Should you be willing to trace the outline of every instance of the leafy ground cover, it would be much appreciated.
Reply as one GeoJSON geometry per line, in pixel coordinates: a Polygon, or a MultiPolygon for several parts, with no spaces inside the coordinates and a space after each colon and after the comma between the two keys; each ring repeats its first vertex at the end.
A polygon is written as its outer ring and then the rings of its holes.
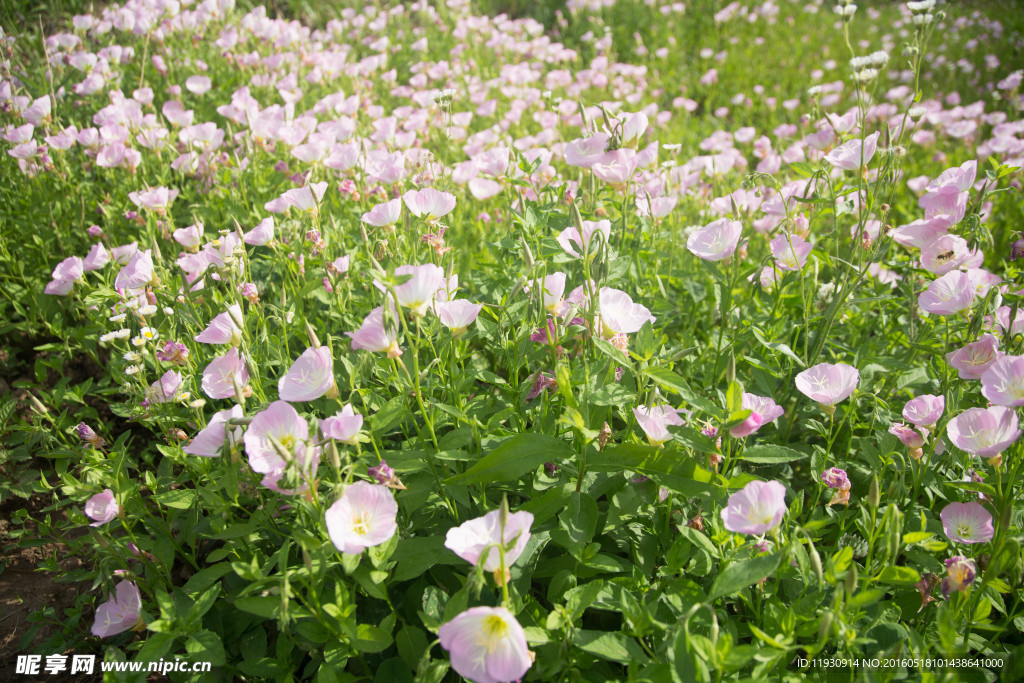
{"type": "Polygon", "coordinates": [[[95,653],[108,662],[178,657],[214,663],[194,680],[633,680],[1016,680],[1024,676],[1018,405],[1023,405],[1020,161],[1024,158],[1019,25],[992,6],[799,2],[547,3],[516,19],[469,3],[267,8],[209,1],[116,3],[66,20],[6,9],[0,89],[4,368],[0,497],[9,567],[0,575],[8,672],[16,653],[95,653]],[[40,576],[69,587],[52,605],[29,599],[40,576]],[[829,663],[853,659],[883,662],[872,671],[829,663]]]}

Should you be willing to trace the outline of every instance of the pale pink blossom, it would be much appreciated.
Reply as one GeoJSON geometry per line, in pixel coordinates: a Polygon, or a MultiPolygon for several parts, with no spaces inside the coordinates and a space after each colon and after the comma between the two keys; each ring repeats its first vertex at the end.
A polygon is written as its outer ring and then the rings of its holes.
{"type": "Polygon", "coordinates": [[[410,309],[413,316],[424,316],[434,300],[437,292],[445,281],[444,270],[435,264],[426,264],[417,266],[405,265],[397,267],[394,272],[396,276],[411,275],[411,279],[395,287],[395,292],[399,305],[410,309]]]}
{"type": "Polygon", "coordinates": [[[438,301],[434,303],[434,311],[443,325],[451,330],[455,336],[460,336],[477,318],[483,306],[464,299],[459,299],[450,301],[438,301]]]}
{"type": "Polygon", "coordinates": [[[1024,356],[1003,356],[990,365],[984,372],[981,377],[983,396],[995,405],[1013,407],[1024,405],[1024,356]]]}
{"type": "Polygon", "coordinates": [[[229,447],[241,441],[242,435],[242,428],[228,426],[228,420],[242,418],[244,414],[241,406],[236,405],[229,409],[216,412],[204,428],[194,437],[190,443],[183,447],[183,452],[193,455],[205,457],[218,457],[226,443],[229,447]]]}
{"type": "Polygon", "coordinates": [[[138,207],[152,210],[160,213],[164,212],[179,194],[179,190],[162,187],[156,187],[142,191],[137,191],[129,193],[129,199],[138,207]]]}
{"type": "Polygon", "coordinates": [[[341,497],[326,510],[325,517],[328,534],[335,547],[344,554],[360,554],[365,548],[379,545],[388,541],[397,532],[397,504],[390,489],[384,486],[360,481],[346,487],[341,497]]]}
{"type": "Polygon", "coordinates": [[[601,233],[604,241],[607,245],[611,232],[611,224],[608,219],[596,221],[582,221],[583,229],[582,236],[577,228],[571,226],[561,231],[555,239],[567,254],[581,260],[590,250],[590,244],[594,233],[601,233]]]}
{"type": "Polygon", "coordinates": [[[932,281],[924,292],[920,294],[918,302],[922,310],[926,312],[941,315],[951,315],[969,309],[975,300],[976,290],[967,274],[961,271],[952,271],[932,281]]]}
{"type": "Polygon", "coordinates": [[[249,373],[244,360],[239,353],[238,348],[232,347],[229,351],[211,361],[203,371],[202,388],[205,394],[213,399],[233,398],[236,394],[235,386],[237,382],[238,388],[244,388],[249,378],[249,373]]]}
{"type": "Polygon", "coordinates": [[[863,166],[866,167],[873,157],[877,149],[877,143],[880,133],[876,132],[862,139],[850,140],[836,148],[825,156],[825,160],[834,167],[843,170],[857,170],[863,166]]]}
{"type": "Polygon", "coordinates": [[[85,514],[94,521],[89,526],[97,527],[108,523],[117,517],[120,512],[120,508],[111,489],[104,489],[104,491],[91,497],[86,503],[84,509],[85,514]]]}
{"type": "Polygon", "coordinates": [[[687,249],[696,256],[709,261],[720,261],[730,258],[738,246],[742,230],[742,223],[726,218],[721,218],[691,233],[687,240],[687,249]]]}
{"type": "Polygon", "coordinates": [[[958,268],[966,262],[970,255],[966,240],[959,236],[951,234],[945,234],[929,242],[921,248],[920,262],[923,268],[936,275],[943,275],[958,268]]]}
{"type": "Polygon", "coordinates": [[[270,244],[274,239],[275,224],[274,219],[271,215],[262,221],[252,229],[243,235],[243,241],[247,244],[254,246],[264,246],[270,244]]]}
{"type": "Polygon", "coordinates": [[[612,186],[618,187],[623,186],[631,180],[638,165],[637,153],[630,149],[620,148],[606,153],[592,163],[590,169],[596,177],[612,186]]]}
{"type": "Polygon", "coordinates": [[[362,214],[362,221],[367,224],[376,227],[384,227],[391,226],[397,223],[401,216],[402,199],[394,199],[387,202],[377,204],[369,211],[362,214]]]}
{"type": "Polygon", "coordinates": [[[477,606],[466,610],[439,628],[438,635],[441,646],[449,651],[452,668],[461,676],[474,683],[511,683],[520,680],[530,668],[533,662],[526,639],[525,632],[512,613],[502,606],[497,607],[477,606]]]}
{"type": "Polygon", "coordinates": [[[127,264],[116,275],[114,282],[115,289],[125,290],[141,288],[151,283],[155,275],[153,262],[151,256],[150,250],[137,250],[131,257],[127,264]]]}
{"type": "Polygon", "coordinates": [[[684,423],[679,410],[668,405],[658,405],[649,407],[645,406],[633,408],[633,412],[638,424],[644,432],[652,446],[659,447],[673,438],[668,426],[682,426],[684,423]]]}
{"type": "Polygon", "coordinates": [[[797,271],[802,270],[810,253],[813,249],[813,245],[797,235],[780,234],[770,242],[771,252],[776,262],[776,266],[782,270],[791,271],[797,271]]]}
{"type": "Polygon", "coordinates": [[[629,295],[620,290],[603,286],[598,293],[599,304],[600,326],[604,338],[611,338],[617,335],[637,332],[642,328],[645,322],[655,323],[656,319],[647,308],[638,303],[634,303],[629,295]]]}
{"type": "Polygon", "coordinates": [[[403,194],[402,198],[411,213],[429,222],[433,222],[449,213],[455,208],[456,200],[454,195],[431,188],[426,188],[418,191],[410,190],[403,194]]]}
{"type": "Polygon", "coordinates": [[[287,464],[281,453],[282,451],[289,456],[289,460],[304,461],[307,444],[309,440],[309,426],[291,405],[284,401],[278,400],[256,414],[247,428],[243,437],[243,442],[250,465],[255,472],[265,474],[284,471],[287,464]]]}
{"type": "Polygon", "coordinates": [[[499,544],[505,548],[505,567],[510,568],[521,555],[531,535],[530,530],[534,517],[531,513],[524,511],[509,514],[504,529],[501,529],[500,521],[501,511],[494,510],[481,517],[468,521],[457,527],[450,528],[447,532],[445,546],[461,558],[474,565],[480,564],[480,558],[484,556],[483,570],[493,572],[501,568],[499,544]]]}
{"type": "Polygon", "coordinates": [[[607,133],[597,133],[589,137],[573,140],[566,145],[564,155],[566,163],[572,166],[589,169],[605,154],[610,137],[607,133]]]}
{"type": "Polygon", "coordinates": [[[242,330],[239,324],[242,320],[242,312],[239,304],[232,304],[226,312],[218,314],[202,332],[194,337],[195,341],[200,343],[238,346],[241,342],[242,336],[242,330]]]}
{"type": "Polygon", "coordinates": [[[986,333],[978,341],[970,343],[953,352],[945,355],[948,364],[958,370],[958,376],[962,379],[980,379],[988,368],[1003,355],[999,350],[999,339],[991,334],[986,333]]]}
{"type": "Polygon", "coordinates": [[[363,416],[355,412],[350,403],[344,405],[341,412],[334,416],[326,418],[320,421],[320,428],[324,437],[352,445],[357,442],[357,436],[364,422],[363,416]]]}
{"type": "Polygon", "coordinates": [[[344,333],[352,339],[351,345],[353,349],[361,349],[373,352],[386,352],[389,358],[395,358],[403,354],[399,347],[395,331],[385,328],[383,320],[383,307],[376,307],[364,319],[360,329],[355,332],[344,333]]]}
{"type": "Polygon", "coordinates": [[[135,584],[124,580],[115,587],[115,595],[97,607],[91,633],[95,636],[103,638],[113,636],[135,628],[140,623],[142,605],[140,592],[135,584]]]}
{"type": "Polygon", "coordinates": [[[994,536],[993,516],[984,506],[977,502],[962,503],[954,502],[944,507],[940,513],[940,517],[946,537],[955,542],[969,544],[989,542],[994,536]]]}
{"type": "Polygon", "coordinates": [[[926,394],[916,397],[905,404],[902,414],[907,421],[915,425],[931,428],[938,422],[944,412],[946,397],[926,394]]]}
{"type": "Polygon", "coordinates": [[[1018,420],[1013,408],[1001,406],[993,406],[988,408],[970,408],[952,419],[947,426],[947,434],[954,445],[968,453],[984,458],[996,457],[1014,443],[1022,433],[1018,428],[1018,420]]]}
{"type": "Polygon", "coordinates": [[[279,397],[283,400],[291,402],[310,401],[332,392],[338,393],[333,373],[333,360],[330,348],[324,346],[307,348],[292,365],[286,374],[278,382],[279,397]]]}
{"type": "Polygon", "coordinates": [[[730,496],[726,507],[721,510],[723,524],[727,530],[748,535],[759,535],[779,526],[787,510],[785,502],[786,487],[778,481],[766,482],[755,480],[748,483],[744,488],[730,496]]]}
{"type": "Polygon", "coordinates": [[[805,370],[798,374],[795,381],[797,389],[806,396],[824,406],[832,406],[848,398],[857,387],[860,379],[858,370],[852,366],[842,363],[835,364],[821,363],[805,370]]]}
{"type": "Polygon", "coordinates": [[[323,198],[328,186],[326,180],[286,191],[280,197],[285,206],[289,206],[294,207],[301,211],[315,214],[323,198]]]}
{"type": "Polygon", "coordinates": [[[181,387],[183,383],[183,378],[179,371],[169,370],[156,381],[148,388],[146,397],[150,404],[163,403],[177,399],[181,387]]]}

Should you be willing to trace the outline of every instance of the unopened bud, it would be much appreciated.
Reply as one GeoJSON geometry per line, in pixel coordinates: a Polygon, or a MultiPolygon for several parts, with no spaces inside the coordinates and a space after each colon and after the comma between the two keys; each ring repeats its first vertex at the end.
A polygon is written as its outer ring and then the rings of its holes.
{"type": "Polygon", "coordinates": [[[852,595],[856,590],[858,579],[858,571],[855,563],[851,563],[846,575],[845,584],[847,595],[852,595]]]}
{"type": "Polygon", "coordinates": [[[318,337],[315,331],[307,319],[305,325],[307,334],[310,344],[314,348],[319,348],[321,345],[318,337]]]}
{"type": "Polygon", "coordinates": [[[872,476],[872,479],[869,486],[867,498],[867,502],[870,508],[877,509],[880,501],[880,495],[879,484],[877,474],[872,476]]]}

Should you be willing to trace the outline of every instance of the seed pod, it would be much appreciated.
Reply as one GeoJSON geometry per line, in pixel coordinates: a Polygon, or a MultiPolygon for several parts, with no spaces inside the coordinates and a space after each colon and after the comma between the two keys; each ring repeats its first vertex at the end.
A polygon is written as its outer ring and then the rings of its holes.
{"type": "Polygon", "coordinates": [[[867,498],[867,502],[870,508],[877,509],[880,501],[880,497],[879,484],[877,474],[874,474],[870,483],[867,498]]]}

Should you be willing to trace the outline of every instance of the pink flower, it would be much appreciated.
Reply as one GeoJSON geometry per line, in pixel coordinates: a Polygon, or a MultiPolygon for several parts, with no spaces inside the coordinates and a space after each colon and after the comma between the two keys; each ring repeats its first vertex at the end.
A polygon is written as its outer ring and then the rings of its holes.
{"type": "Polygon", "coordinates": [[[350,403],[346,404],[340,413],[334,416],[326,418],[320,421],[320,428],[324,437],[352,445],[356,444],[358,434],[364,422],[363,416],[355,412],[350,403]]]}
{"type": "Polygon", "coordinates": [[[903,246],[921,248],[948,233],[950,222],[944,218],[936,218],[928,220],[917,220],[905,225],[900,226],[893,230],[892,235],[894,241],[903,246]]]}
{"type": "Polygon", "coordinates": [[[329,537],[339,551],[349,554],[360,554],[365,548],[382,544],[389,540],[397,531],[397,504],[391,490],[384,486],[361,481],[346,487],[340,499],[331,505],[325,513],[326,523],[329,537]]]}
{"type": "Polygon", "coordinates": [[[645,322],[655,323],[656,319],[647,308],[640,304],[634,303],[629,295],[619,290],[603,286],[599,291],[599,310],[602,333],[603,338],[611,338],[619,334],[627,334],[639,331],[645,322]]]}
{"type": "Polygon", "coordinates": [[[294,207],[302,211],[310,213],[316,213],[326,191],[328,186],[328,182],[324,181],[323,182],[315,183],[286,191],[280,197],[286,206],[294,207]]]}
{"type": "Polygon", "coordinates": [[[895,436],[906,446],[911,449],[918,449],[922,448],[925,442],[924,437],[912,428],[904,424],[893,424],[888,431],[895,436]]]}
{"type": "Polygon", "coordinates": [[[993,406],[988,408],[971,408],[958,415],[947,424],[947,434],[954,445],[968,453],[984,458],[997,456],[1016,441],[1022,432],[1018,429],[1018,419],[1013,409],[1002,406],[993,406]]]}
{"type": "Polygon", "coordinates": [[[158,213],[163,213],[179,194],[179,190],[175,189],[169,189],[165,187],[156,187],[139,192],[139,191],[129,193],[129,199],[138,207],[152,210],[158,213]]]}
{"type": "Polygon", "coordinates": [[[107,264],[111,259],[111,253],[104,247],[102,243],[96,243],[90,249],[89,253],[82,262],[84,271],[93,271],[98,270],[107,264]]]}
{"type": "Polygon", "coordinates": [[[589,246],[593,235],[597,232],[601,233],[606,244],[610,238],[611,224],[608,219],[597,221],[582,221],[583,229],[582,236],[576,227],[568,227],[560,232],[556,239],[565,252],[579,260],[589,253],[589,246]]]}
{"type": "Polygon", "coordinates": [[[939,315],[951,315],[970,308],[974,302],[976,290],[968,275],[962,271],[952,271],[931,282],[926,291],[919,296],[919,304],[922,310],[939,315]]]}
{"type": "Polygon", "coordinates": [[[309,427],[290,404],[280,400],[272,403],[265,409],[254,416],[243,437],[243,442],[250,465],[255,472],[265,474],[283,471],[288,462],[282,457],[281,451],[289,455],[289,459],[304,459],[306,447],[309,437],[309,427]]]}
{"type": "Polygon", "coordinates": [[[64,280],[73,281],[82,278],[84,273],[84,264],[82,259],[76,256],[72,256],[63,260],[56,266],[52,272],[52,276],[53,280],[64,280]]]}
{"type": "Polygon", "coordinates": [[[1024,356],[1003,356],[990,365],[984,372],[981,378],[983,396],[995,405],[1014,407],[1024,405],[1024,356]]]}
{"type": "Polygon", "coordinates": [[[784,413],[784,409],[779,406],[770,398],[758,396],[744,392],[742,399],[743,409],[750,410],[750,415],[741,423],[730,428],[729,433],[734,438],[743,438],[757,432],[761,426],[775,420],[784,413]]]}
{"type": "Polygon", "coordinates": [[[799,373],[795,380],[797,389],[806,396],[824,406],[831,406],[844,400],[852,394],[859,382],[859,373],[857,369],[844,363],[833,364],[821,363],[799,373]]]}
{"type": "Polygon", "coordinates": [[[737,248],[741,234],[742,226],[740,222],[725,218],[721,218],[691,233],[687,240],[687,249],[696,256],[709,261],[720,261],[730,258],[737,248]]]}
{"type": "Polygon", "coordinates": [[[451,212],[457,203],[454,195],[431,188],[427,188],[418,191],[410,190],[401,197],[412,214],[429,222],[433,222],[451,212]]]}
{"type": "Polygon", "coordinates": [[[593,162],[590,168],[593,174],[601,180],[615,187],[623,186],[631,180],[638,164],[637,154],[634,150],[622,148],[607,152],[593,162]]]}
{"type": "Polygon", "coordinates": [[[344,333],[352,339],[351,345],[352,349],[362,349],[374,352],[386,352],[389,358],[396,358],[403,354],[397,343],[397,338],[394,331],[386,329],[383,322],[383,307],[376,307],[364,318],[361,328],[355,332],[344,333]]]}
{"type": "Polygon", "coordinates": [[[966,240],[956,235],[950,234],[945,234],[927,243],[921,250],[920,262],[923,268],[937,275],[943,275],[958,268],[967,261],[970,255],[966,240]]]}
{"type": "Polygon", "coordinates": [[[531,535],[530,530],[534,517],[531,513],[524,511],[509,514],[503,532],[500,526],[500,510],[495,510],[481,517],[468,521],[457,527],[449,529],[446,536],[445,546],[461,558],[474,565],[479,564],[480,558],[484,557],[483,570],[490,572],[498,571],[501,565],[498,545],[505,547],[505,568],[511,567],[523,552],[531,535]]]}
{"type": "Polygon", "coordinates": [[[84,509],[85,514],[90,518],[94,520],[89,526],[97,527],[110,522],[117,517],[120,512],[120,507],[117,503],[113,492],[109,489],[104,489],[104,491],[91,497],[86,503],[84,509]]]}
{"type": "Polygon", "coordinates": [[[152,383],[147,392],[147,400],[151,403],[162,403],[175,400],[183,383],[182,375],[178,371],[168,370],[160,379],[152,383]]]}
{"type": "Polygon", "coordinates": [[[202,389],[210,398],[219,399],[235,397],[235,383],[241,388],[248,384],[249,374],[245,362],[240,356],[238,348],[232,347],[229,351],[211,361],[203,371],[202,389]]]}
{"type": "Polygon", "coordinates": [[[529,651],[524,630],[509,611],[504,607],[492,607],[481,606],[468,609],[440,627],[438,633],[440,644],[450,653],[452,669],[472,683],[511,683],[522,678],[529,669],[533,661],[529,651]]]}
{"type": "Polygon", "coordinates": [[[116,275],[114,282],[115,289],[135,289],[143,287],[151,283],[154,277],[154,265],[149,250],[144,251],[140,250],[134,252],[127,264],[116,275]]]}
{"type": "Polygon", "coordinates": [[[768,397],[763,397],[745,392],[742,396],[742,408],[750,410],[762,416],[762,424],[767,424],[773,422],[784,414],[784,409],[775,403],[773,399],[768,397]]]}
{"type": "Polygon", "coordinates": [[[970,544],[990,541],[994,535],[993,518],[986,508],[977,502],[961,503],[953,503],[948,505],[941,511],[940,516],[945,534],[951,541],[970,544]]]}
{"type": "Polygon", "coordinates": [[[375,227],[384,227],[393,225],[397,223],[401,215],[402,199],[395,199],[390,201],[375,205],[370,211],[363,213],[361,218],[363,222],[375,227]]]}
{"type": "Polygon", "coordinates": [[[136,584],[126,581],[122,581],[116,586],[115,596],[99,606],[96,610],[94,623],[91,630],[92,634],[98,637],[109,637],[135,628],[141,618],[141,596],[136,584]]]}
{"type": "Polygon", "coordinates": [[[270,244],[274,239],[274,233],[275,225],[274,218],[271,216],[265,219],[252,229],[243,235],[243,241],[247,244],[255,246],[264,246],[270,244]]]}
{"type": "Polygon", "coordinates": [[[279,397],[283,400],[292,402],[301,401],[310,401],[337,390],[333,372],[333,361],[330,348],[322,346],[317,348],[308,348],[292,365],[284,377],[278,381],[279,397]]]}
{"type": "Polygon", "coordinates": [[[857,170],[862,166],[866,167],[873,157],[877,148],[877,143],[880,133],[876,132],[864,139],[851,140],[839,146],[825,156],[825,160],[834,167],[843,170],[857,170]]]}
{"type": "Polygon", "coordinates": [[[232,444],[241,441],[242,430],[239,426],[229,431],[228,420],[243,417],[243,410],[238,404],[229,409],[216,412],[205,427],[183,449],[184,453],[205,457],[218,457],[225,443],[232,444]]]}
{"type": "Polygon", "coordinates": [[[845,470],[836,467],[832,467],[822,473],[821,478],[822,482],[828,487],[843,490],[849,490],[851,487],[851,483],[845,470]]]}
{"type": "Polygon", "coordinates": [[[200,245],[202,236],[204,232],[204,226],[200,221],[199,223],[183,228],[176,229],[172,235],[174,239],[186,249],[195,249],[200,245]]]}
{"type": "Polygon", "coordinates": [[[621,113],[616,117],[621,125],[619,132],[620,138],[620,146],[635,149],[639,146],[640,141],[647,129],[649,123],[647,115],[642,112],[635,113],[621,113]]]}
{"type": "Polygon", "coordinates": [[[419,266],[405,265],[397,267],[394,272],[396,276],[411,275],[411,279],[404,283],[395,287],[395,292],[399,305],[409,308],[414,316],[424,316],[434,299],[437,292],[445,282],[444,270],[433,263],[419,266]]]}
{"type": "Polygon", "coordinates": [[[947,575],[942,579],[941,588],[944,598],[948,598],[954,591],[965,591],[973,582],[976,577],[976,567],[974,561],[963,556],[956,556],[945,560],[947,575]]]}
{"type": "Polygon", "coordinates": [[[589,137],[573,140],[566,145],[564,155],[566,163],[572,166],[590,169],[604,154],[611,136],[605,133],[597,133],[589,137]]]}
{"type": "Polygon", "coordinates": [[[649,406],[642,406],[633,409],[633,413],[639,425],[643,430],[652,446],[659,447],[673,438],[668,426],[682,426],[684,423],[679,410],[668,405],[649,406]]]}
{"type": "Polygon", "coordinates": [[[929,192],[951,194],[956,194],[962,191],[967,191],[974,185],[977,171],[977,160],[970,160],[958,167],[954,167],[944,171],[936,178],[929,183],[925,189],[929,192]]]}
{"type": "Polygon", "coordinates": [[[786,486],[776,481],[766,482],[755,480],[750,482],[742,489],[729,497],[727,506],[720,511],[725,528],[730,531],[750,535],[761,534],[778,526],[787,510],[785,502],[786,486]]]}
{"type": "Polygon", "coordinates": [[[916,397],[905,404],[902,414],[907,421],[917,426],[931,427],[935,425],[943,414],[945,405],[945,396],[925,395],[916,397]]]}
{"type": "Polygon", "coordinates": [[[211,79],[207,76],[199,75],[193,75],[186,79],[185,84],[185,88],[190,92],[197,95],[203,95],[211,89],[212,85],[211,79]]]}
{"type": "Polygon", "coordinates": [[[776,265],[782,270],[793,271],[800,271],[804,266],[808,256],[813,249],[813,245],[797,235],[781,234],[770,242],[771,252],[776,261],[776,265]]]}
{"type": "Polygon", "coordinates": [[[439,301],[434,304],[434,310],[442,324],[451,330],[456,337],[462,335],[466,330],[477,318],[482,308],[482,304],[476,304],[464,299],[460,299],[447,302],[439,301]]]}
{"type": "Polygon", "coordinates": [[[544,308],[549,312],[556,315],[562,314],[567,307],[563,298],[567,276],[564,272],[555,272],[544,277],[541,283],[541,294],[544,308]]]}
{"type": "Polygon", "coordinates": [[[196,342],[208,344],[229,344],[235,347],[241,343],[241,332],[242,312],[239,304],[232,304],[226,312],[218,314],[200,334],[194,337],[196,342]]]}
{"type": "Polygon", "coordinates": [[[980,340],[970,343],[959,349],[946,355],[947,363],[958,370],[958,374],[961,379],[980,379],[984,373],[998,358],[1002,357],[1002,353],[998,351],[999,340],[991,334],[985,333],[980,340]]]}

